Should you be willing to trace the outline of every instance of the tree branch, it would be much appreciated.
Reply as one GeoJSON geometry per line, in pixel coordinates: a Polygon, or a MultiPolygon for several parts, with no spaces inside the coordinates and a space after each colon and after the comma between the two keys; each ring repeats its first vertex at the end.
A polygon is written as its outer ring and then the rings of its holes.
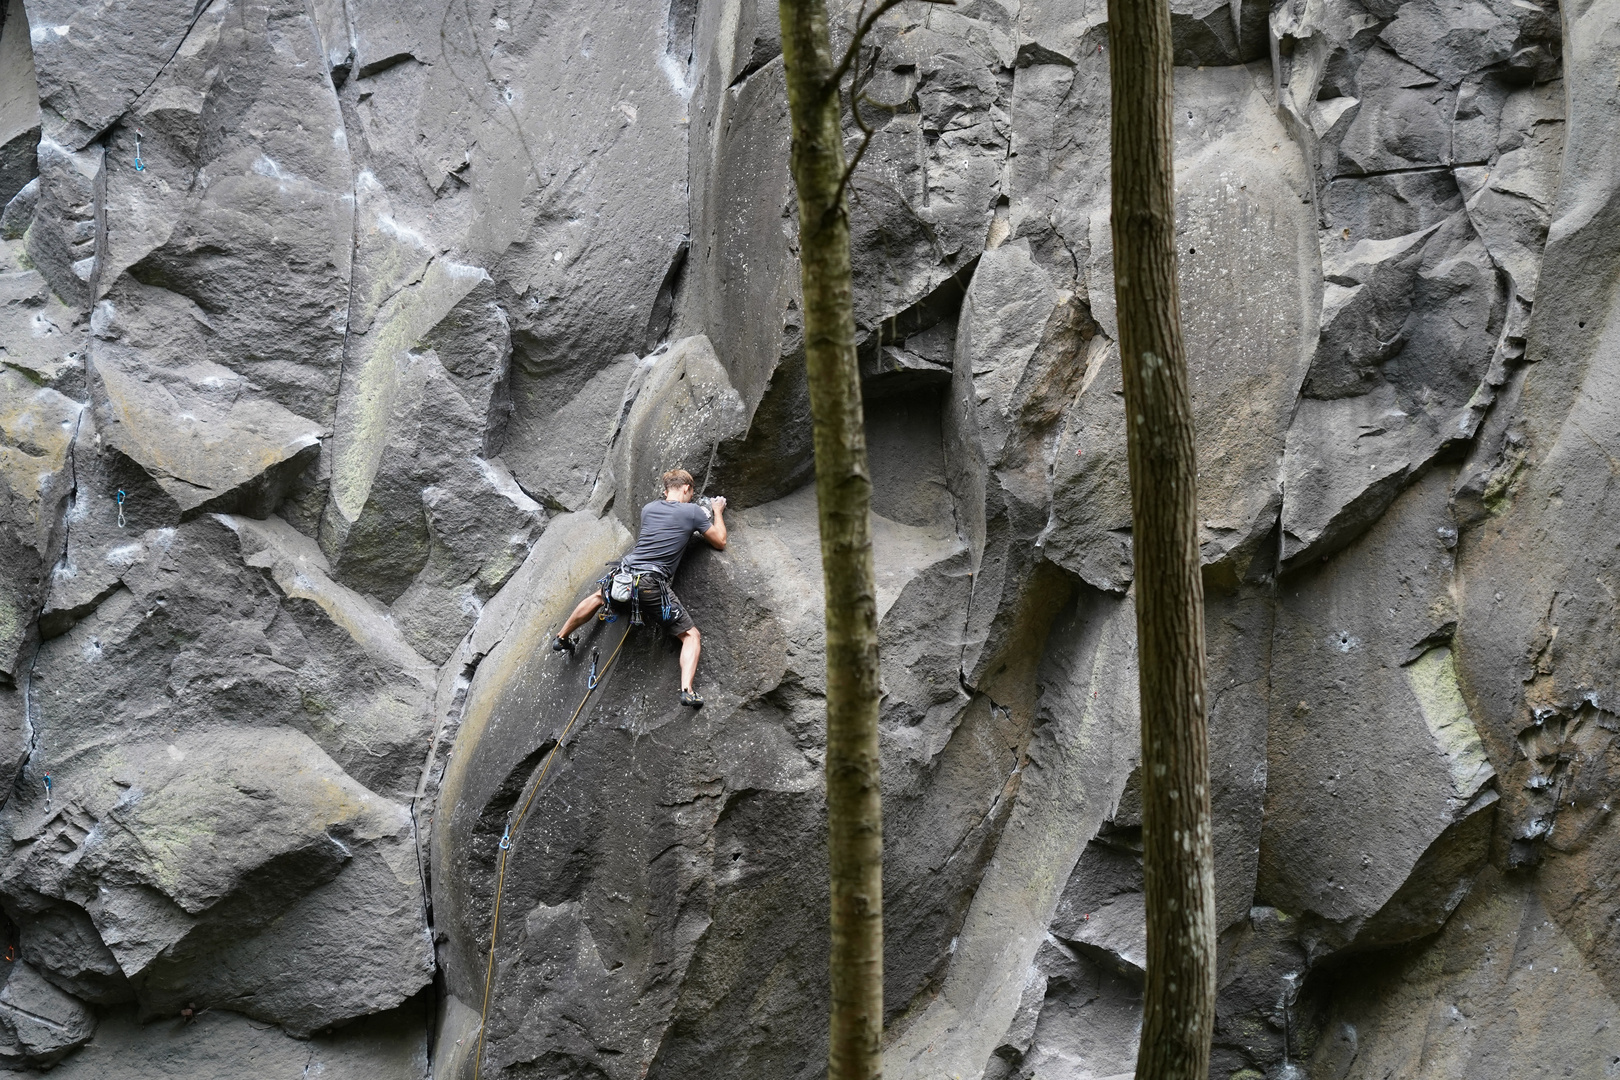
{"type": "Polygon", "coordinates": [[[864,99],[869,101],[859,87],[859,71],[857,66],[856,79],[851,88],[851,112],[856,124],[864,134],[860,145],[842,173],[834,193],[834,197],[826,212],[830,214],[843,212],[844,200],[849,183],[875,135],[875,129],[866,123],[860,113],[860,102],[864,99]]]}
{"type": "MultiPolygon", "coordinates": [[[[830,76],[828,82],[833,86],[840,84],[844,75],[848,74],[855,62],[856,56],[866,37],[878,19],[907,0],[883,0],[871,14],[863,18],[861,13],[865,12],[865,0],[863,0],[862,6],[857,15],[857,28],[842,59],[830,76]]],[[[916,2],[941,6],[954,6],[957,0],[916,0],[916,2]]]]}
{"type": "MultiPolygon", "coordinates": [[[[902,103],[875,102],[863,92],[874,72],[876,56],[863,74],[858,54],[866,36],[878,18],[906,0],[885,0],[870,16],[857,15],[857,31],[838,69],[828,81],[828,86],[836,91],[844,73],[852,72],[850,107],[852,117],[863,135],[861,143],[842,174],[835,190],[833,202],[827,208],[823,220],[825,226],[826,216],[843,212],[843,202],[849,183],[875,135],[875,129],[865,122],[860,112],[861,101],[885,108],[898,108],[902,103]]],[[[956,0],[920,0],[920,2],[954,7],[956,0]]],[[[861,11],[865,10],[864,0],[861,11]]]]}

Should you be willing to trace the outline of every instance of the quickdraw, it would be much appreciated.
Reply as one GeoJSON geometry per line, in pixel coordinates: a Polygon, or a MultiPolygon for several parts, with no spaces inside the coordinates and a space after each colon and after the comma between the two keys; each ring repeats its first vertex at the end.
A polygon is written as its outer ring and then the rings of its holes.
{"type": "Polygon", "coordinates": [[[141,155],[141,133],[138,128],[135,132],[135,151],[133,167],[136,172],[143,172],[147,170],[141,155]]]}
{"type": "Polygon", "coordinates": [[[124,511],[124,506],[126,499],[126,492],[122,489],[118,489],[116,494],[117,514],[117,522],[120,528],[126,527],[126,523],[124,511]]]}

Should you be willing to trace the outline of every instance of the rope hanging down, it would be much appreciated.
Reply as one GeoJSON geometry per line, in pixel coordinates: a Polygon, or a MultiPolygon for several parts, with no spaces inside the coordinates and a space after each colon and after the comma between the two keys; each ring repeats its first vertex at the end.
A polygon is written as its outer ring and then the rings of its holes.
{"type": "Polygon", "coordinates": [[[599,672],[596,663],[597,652],[593,649],[592,665],[586,692],[546,757],[527,796],[515,817],[509,811],[507,824],[499,845],[500,851],[496,888],[494,893],[490,941],[473,1080],[480,1080],[495,962],[495,955],[505,875],[513,843],[513,834],[520,827],[541,787],[556,755],[579,718],[596,687],[616,658],[630,632],[627,625],[617,645],[599,672]]]}

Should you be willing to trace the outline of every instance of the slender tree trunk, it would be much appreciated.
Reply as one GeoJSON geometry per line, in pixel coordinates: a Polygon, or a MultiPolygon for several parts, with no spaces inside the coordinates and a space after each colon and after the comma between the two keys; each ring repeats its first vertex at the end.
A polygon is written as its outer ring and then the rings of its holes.
{"type": "Polygon", "coordinates": [[[1167,0],[1109,0],[1112,101],[1112,221],[1118,321],[1125,391],[1132,512],[1141,707],[1145,892],[1148,936],[1143,1026],[1136,1075],[1139,1080],[1207,1080],[1215,1000],[1215,927],[1201,570],[1196,521],[1196,464],[1193,419],[1179,314],[1174,212],[1171,20],[1167,0]]]}
{"type": "Polygon", "coordinates": [[[855,345],[848,226],[842,183],[845,167],[839,101],[825,0],[780,0],[780,19],[792,128],[791,169],[797,187],[805,343],[812,414],[818,508],[825,589],[828,712],[826,766],[831,912],[829,1080],[874,1080],[881,1076],[882,986],[882,844],[878,725],[879,680],[875,584],[870,532],[871,487],[864,432],[864,417],[855,345]]]}

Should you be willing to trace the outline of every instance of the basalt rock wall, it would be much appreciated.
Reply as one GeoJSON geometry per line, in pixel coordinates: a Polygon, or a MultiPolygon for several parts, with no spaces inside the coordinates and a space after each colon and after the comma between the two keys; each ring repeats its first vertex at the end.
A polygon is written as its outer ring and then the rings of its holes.
{"type": "MultiPolygon", "coordinates": [[[[823,619],[785,97],[775,7],[764,0],[383,3],[379,0],[5,0],[0,53],[0,1071],[61,1076],[428,1078],[538,1080],[817,1077],[825,1072],[823,619]],[[703,632],[702,711],[679,708],[671,643],[621,620],[589,624],[574,659],[549,652],[546,637],[632,537],[662,468],[679,465],[731,501],[729,549],[691,553],[676,583],[703,632]]],[[[1542,0],[1174,0],[1178,259],[1198,439],[1221,958],[1213,1076],[1219,1080],[1620,1075],[1620,644],[1620,164],[1620,2],[1542,0]]],[[[884,693],[886,1074],[901,1080],[1101,1080],[1133,1071],[1145,961],[1130,522],[1108,195],[1108,30],[1102,0],[976,0],[891,10],[862,50],[849,150],[871,139],[850,187],[856,309],[872,468],[884,693]]],[[[856,11],[834,4],[841,43],[856,11]]]]}

